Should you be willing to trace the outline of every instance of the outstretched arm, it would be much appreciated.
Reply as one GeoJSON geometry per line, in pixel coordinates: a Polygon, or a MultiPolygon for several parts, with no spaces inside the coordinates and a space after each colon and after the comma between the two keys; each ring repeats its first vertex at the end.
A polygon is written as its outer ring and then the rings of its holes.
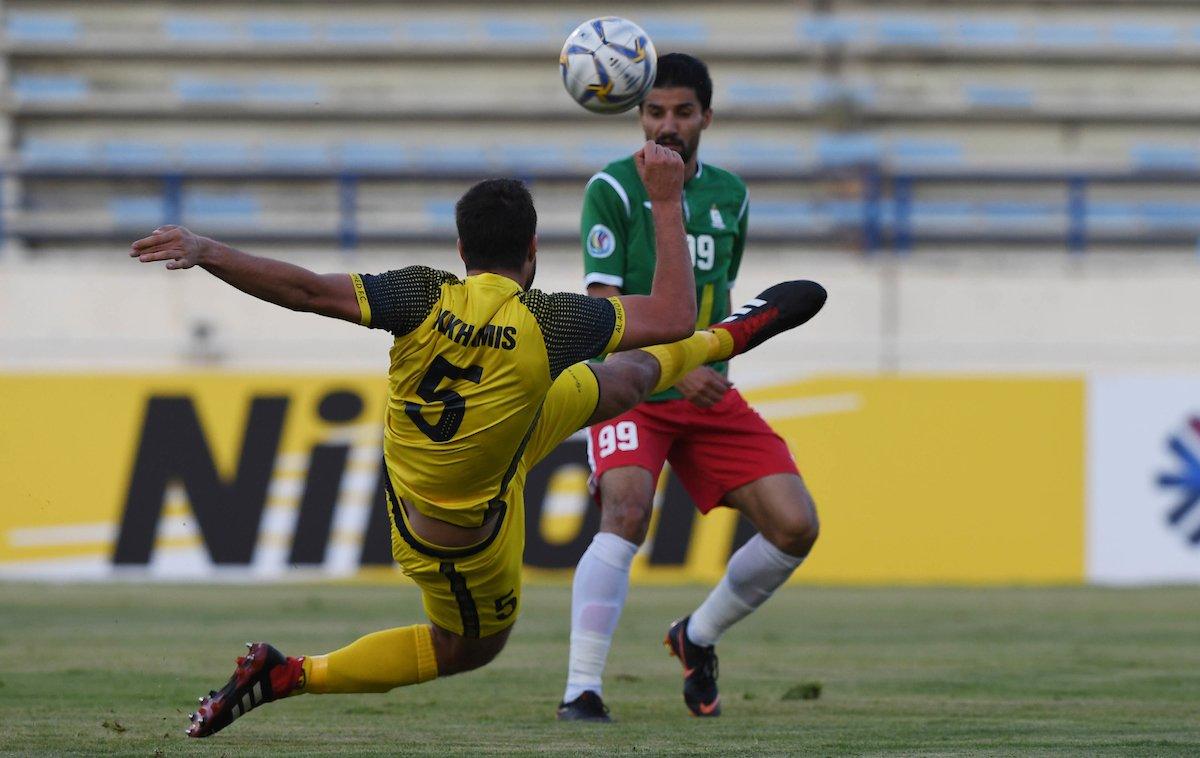
{"type": "Polygon", "coordinates": [[[290,263],[244,253],[215,240],[197,235],[184,227],[169,225],[157,228],[151,235],[132,243],[130,255],[144,263],[166,261],[166,269],[185,269],[198,266],[240,290],[260,299],[292,310],[308,312],[359,323],[361,312],[352,278],[347,274],[318,274],[290,263]]]}
{"type": "Polygon", "coordinates": [[[625,330],[617,351],[676,341],[689,336],[694,328],[696,309],[694,275],[684,229],[682,203],[683,163],[677,152],[648,141],[635,155],[636,165],[650,200],[654,226],[656,250],[656,267],[649,295],[622,295],[620,299],[626,315],[625,330]]]}

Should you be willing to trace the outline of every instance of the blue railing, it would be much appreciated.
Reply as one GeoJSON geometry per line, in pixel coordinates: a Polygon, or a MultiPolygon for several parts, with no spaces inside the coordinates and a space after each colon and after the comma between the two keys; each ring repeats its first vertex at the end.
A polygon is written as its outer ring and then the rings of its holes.
{"type": "MultiPolygon", "coordinates": [[[[1195,246],[1200,236],[1200,170],[1058,173],[1054,172],[903,171],[866,163],[833,170],[770,173],[770,168],[745,173],[752,190],[750,238],[780,243],[825,241],[871,254],[888,252],[903,255],[925,244],[1003,245],[1015,247],[1059,246],[1078,254],[1099,243],[1133,246],[1195,246]]],[[[103,233],[89,227],[36,227],[37,208],[21,208],[19,225],[0,226],[0,233],[32,241],[119,239],[162,223],[202,224],[206,231],[262,240],[303,240],[335,244],[351,250],[365,241],[453,238],[453,196],[432,194],[415,210],[419,221],[407,230],[373,228],[359,217],[362,182],[462,181],[463,186],[491,172],[476,166],[451,164],[438,170],[379,168],[332,171],[318,167],[250,172],[219,168],[208,171],[165,171],[131,164],[121,170],[42,167],[14,172],[30,186],[61,181],[130,182],[131,192],[107,191],[110,225],[103,233]],[[269,203],[254,190],[254,182],[279,180],[310,184],[336,193],[336,222],[327,228],[298,230],[272,226],[269,203]],[[157,181],[158,190],[146,193],[146,180],[157,181]],[[213,182],[230,185],[229,190],[213,190],[213,182]]],[[[533,163],[521,175],[536,190],[539,183],[585,182],[587,176],[533,163]]],[[[576,228],[543,229],[544,240],[574,241],[576,228]]],[[[26,196],[54,197],[42,189],[26,196]]]]}

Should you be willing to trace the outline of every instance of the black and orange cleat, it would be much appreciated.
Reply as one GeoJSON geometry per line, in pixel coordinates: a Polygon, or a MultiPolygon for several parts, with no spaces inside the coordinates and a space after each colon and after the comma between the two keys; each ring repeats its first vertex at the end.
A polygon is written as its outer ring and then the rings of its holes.
{"type": "Polygon", "coordinates": [[[557,720],[562,721],[611,722],[608,709],[603,702],[599,694],[591,690],[587,690],[572,701],[560,703],[556,712],[557,720]]]}
{"type": "Polygon", "coordinates": [[[731,356],[738,355],[756,347],[767,339],[805,323],[819,312],[827,299],[826,290],[818,283],[806,280],[796,280],[784,282],[771,286],[736,310],[728,318],[711,326],[712,330],[725,330],[731,335],[734,344],[731,356]]]}
{"type": "Polygon", "coordinates": [[[267,643],[247,643],[248,651],[245,656],[237,658],[237,667],[226,685],[220,691],[210,691],[208,695],[200,698],[198,710],[188,716],[192,723],[186,731],[188,737],[205,737],[216,733],[247,712],[263,704],[288,696],[303,680],[303,658],[287,658],[279,651],[267,643]]]}
{"type": "Polygon", "coordinates": [[[679,659],[684,669],[684,685],[683,690],[684,700],[692,715],[699,717],[715,717],[720,715],[720,700],[716,682],[718,674],[718,660],[713,646],[702,647],[691,642],[687,637],[688,616],[674,622],[669,628],[664,643],[672,655],[679,659]]]}

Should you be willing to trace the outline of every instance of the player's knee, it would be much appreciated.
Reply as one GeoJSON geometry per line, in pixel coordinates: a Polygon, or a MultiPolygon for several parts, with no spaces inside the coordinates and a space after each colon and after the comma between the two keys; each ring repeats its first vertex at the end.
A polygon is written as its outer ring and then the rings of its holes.
{"type": "Polygon", "coordinates": [[[510,628],[490,637],[471,639],[446,631],[433,624],[432,629],[432,639],[438,666],[438,675],[443,677],[480,668],[493,661],[505,645],[510,628]]]}
{"type": "Polygon", "coordinates": [[[779,517],[764,536],[776,547],[787,554],[800,557],[808,555],[818,538],[820,529],[815,507],[810,498],[806,499],[796,507],[789,509],[785,515],[779,517]]]}
{"type": "Polygon", "coordinates": [[[619,355],[613,360],[606,362],[605,366],[611,368],[615,380],[605,387],[605,392],[610,394],[614,403],[630,409],[642,402],[653,389],[657,381],[658,363],[653,357],[643,351],[630,351],[619,355]]]}
{"type": "Polygon", "coordinates": [[[603,499],[603,506],[600,530],[615,534],[632,543],[640,545],[644,542],[648,531],[652,509],[651,503],[645,499],[635,495],[627,494],[603,499]]]}

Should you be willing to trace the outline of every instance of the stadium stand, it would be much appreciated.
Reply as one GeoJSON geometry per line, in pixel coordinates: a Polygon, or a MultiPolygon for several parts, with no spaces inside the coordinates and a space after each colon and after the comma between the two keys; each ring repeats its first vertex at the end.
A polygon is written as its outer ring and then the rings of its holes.
{"type": "MultiPolygon", "coordinates": [[[[155,221],[186,221],[215,233],[351,246],[367,239],[399,241],[447,233],[450,203],[468,180],[500,172],[530,179],[542,212],[542,238],[566,246],[575,240],[581,185],[596,168],[637,146],[638,131],[630,116],[604,118],[585,114],[562,93],[554,61],[565,33],[594,10],[585,3],[528,2],[518,15],[482,1],[444,8],[370,0],[318,3],[12,0],[4,6],[6,178],[0,233],[11,248],[36,252],[66,241],[121,239],[155,221]]],[[[704,159],[740,171],[751,182],[755,211],[751,234],[766,242],[823,244],[852,232],[865,251],[967,242],[1065,245],[1076,251],[1112,239],[1127,245],[1193,247],[1200,230],[1200,195],[1193,189],[1200,162],[1194,130],[1200,102],[1189,96],[1200,51],[1200,19],[1177,1],[1083,3],[763,2],[668,1],[648,10],[630,3],[605,9],[641,21],[661,50],[691,50],[714,62],[717,118],[734,124],[705,139],[704,159]]]]}

